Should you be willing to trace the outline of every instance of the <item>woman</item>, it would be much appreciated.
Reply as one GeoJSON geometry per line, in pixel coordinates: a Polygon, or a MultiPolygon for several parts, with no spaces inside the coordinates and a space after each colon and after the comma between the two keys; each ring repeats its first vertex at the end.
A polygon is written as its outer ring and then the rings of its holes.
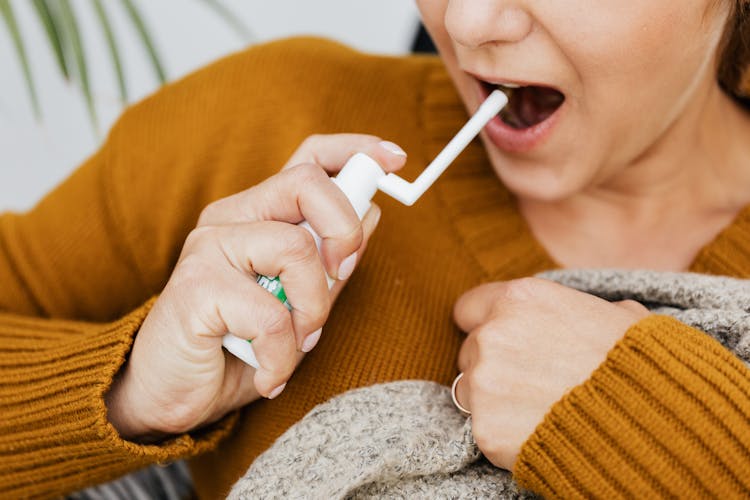
{"type": "Polygon", "coordinates": [[[520,483],[543,494],[665,493],[660,477],[676,478],[671,487],[699,486],[706,492],[733,494],[746,490],[750,375],[742,364],[704,335],[676,321],[649,315],[639,303],[613,303],[545,281],[520,278],[554,267],[633,267],[750,276],[750,180],[747,112],[738,104],[748,49],[742,42],[748,31],[746,2],[705,0],[565,3],[448,0],[417,2],[443,58],[372,58],[317,39],[274,43],[226,59],[166,89],[124,114],[103,149],[28,215],[3,217],[0,262],[2,323],[3,436],[0,488],[15,495],[55,495],[109,478],[142,465],[207,452],[191,463],[199,494],[210,498],[225,493],[258,454],[313,406],[349,388],[408,377],[450,383],[459,367],[458,401],[471,411],[476,442],[494,465],[513,470],[520,483]],[[379,233],[369,241],[381,211],[375,207],[360,225],[345,199],[327,180],[354,151],[366,151],[390,171],[400,168],[410,153],[406,177],[414,175],[447,141],[491,88],[499,85],[512,95],[510,104],[417,206],[406,208],[383,197],[379,233]],[[252,340],[263,368],[256,372],[221,351],[221,338],[227,331],[252,340]],[[280,275],[294,309],[290,312],[253,282],[256,274],[280,275]],[[294,225],[306,218],[324,239],[321,261],[308,234],[294,225]],[[699,352],[699,382],[685,360],[699,352]],[[374,135],[315,135],[287,156],[306,136],[347,131],[374,135]],[[328,296],[324,274],[340,280],[328,296]],[[653,372],[666,357],[672,371],[653,372]]]}

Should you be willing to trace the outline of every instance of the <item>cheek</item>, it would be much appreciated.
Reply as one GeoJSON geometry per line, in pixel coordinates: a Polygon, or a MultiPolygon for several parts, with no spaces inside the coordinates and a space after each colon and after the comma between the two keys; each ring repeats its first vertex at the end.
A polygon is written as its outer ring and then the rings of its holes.
{"type": "Polygon", "coordinates": [[[645,71],[673,64],[685,49],[704,45],[711,29],[704,20],[706,0],[682,0],[678,2],[663,0],[633,0],[629,2],[605,0],[594,2],[587,2],[586,13],[565,12],[551,20],[550,31],[567,53],[583,79],[588,72],[600,79],[606,79],[611,76],[627,73],[635,77],[642,76],[645,71]]]}
{"type": "MultiPolygon", "coordinates": [[[[687,102],[699,83],[713,77],[713,59],[722,29],[722,19],[704,19],[707,0],[657,1],[638,0],[627,2],[605,0],[590,4],[586,23],[580,21],[573,29],[556,33],[579,77],[578,91],[571,96],[571,104],[576,107],[587,129],[598,135],[595,141],[605,163],[619,164],[631,160],[661,136],[666,129],[684,110],[687,102]]],[[[555,27],[576,22],[572,15],[566,19],[556,19],[555,27]]]]}

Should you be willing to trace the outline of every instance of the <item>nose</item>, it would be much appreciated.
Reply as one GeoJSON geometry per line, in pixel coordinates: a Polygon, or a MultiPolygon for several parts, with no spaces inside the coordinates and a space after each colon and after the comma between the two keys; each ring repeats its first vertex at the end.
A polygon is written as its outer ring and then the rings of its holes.
{"type": "Polygon", "coordinates": [[[452,39],[457,43],[467,48],[474,49],[489,44],[521,42],[530,32],[533,24],[532,16],[516,1],[500,0],[449,0],[445,15],[445,26],[452,39]]]}

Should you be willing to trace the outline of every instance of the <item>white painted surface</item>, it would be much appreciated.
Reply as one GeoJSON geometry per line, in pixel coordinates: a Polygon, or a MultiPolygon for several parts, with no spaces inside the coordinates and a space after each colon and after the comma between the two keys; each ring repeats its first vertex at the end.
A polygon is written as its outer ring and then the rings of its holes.
{"type": "MultiPolygon", "coordinates": [[[[11,0],[17,12],[31,62],[43,115],[42,123],[35,120],[20,67],[4,24],[0,23],[0,211],[28,209],[96,149],[109,127],[121,111],[116,84],[105,43],[87,0],[72,0],[78,13],[91,66],[90,71],[100,123],[99,137],[94,133],[80,92],[61,77],[43,31],[34,14],[29,0],[11,0]]],[[[418,20],[416,9],[411,0],[224,0],[225,4],[249,27],[255,42],[299,34],[316,34],[336,39],[365,51],[395,54],[408,52],[418,20]]],[[[200,0],[134,0],[141,10],[153,34],[170,78],[177,78],[223,55],[240,49],[247,44],[200,0]]],[[[120,41],[131,101],[136,101],[154,90],[157,84],[141,46],[117,0],[103,0],[113,17],[114,30],[120,41]]]]}

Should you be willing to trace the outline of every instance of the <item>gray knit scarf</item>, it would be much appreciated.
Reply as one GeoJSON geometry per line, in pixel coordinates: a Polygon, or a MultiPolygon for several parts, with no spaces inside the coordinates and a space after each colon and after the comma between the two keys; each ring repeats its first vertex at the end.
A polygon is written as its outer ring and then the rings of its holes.
{"type": "MultiPolygon", "coordinates": [[[[452,404],[448,388],[427,381],[403,381],[352,390],[316,407],[278,439],[275,444],[255,461],[245,475],[234,486],[230,494],[231,499],[300,498],[526,498],[534,495],[519,489],[508,472],[495,468],[482,457],[472,438],[470,421],[460,415],[452,404]]],[[[596,270],[590,271],[563,270],[544,273],[540,276],[612,301],[630,299],[641,302],[655,313],[668,314],[713,336],[750,367],[750,281],[683,273],[596,270]]],[[[98,498],[182,498],[191,490],[183,465],[178,463],[167,469],[149,468],[104,485],[79,492],[73,498],[83,500],[98,498]]]]}
{"type": "MultiPolygon", "coordinates": [[[[452,404],[448,388],[427,381],[402,381],[352,390],[316,407],[278,439],[274,445],[254,462],[243,478],[233,486],[229,499],[281,498],[288,499],[317,498],[526,498],[534,495],[520,489],[508,472],[493,467],[481,455],[471,435],[471,420],[461,416],[452,404]]],[[[612,301],[627,299],[639,301],[656,313],[670,315],[713,336],[750,367],[750,281],[683,273],[563,270],[545,273],[540,276],[612,301]]]]}

